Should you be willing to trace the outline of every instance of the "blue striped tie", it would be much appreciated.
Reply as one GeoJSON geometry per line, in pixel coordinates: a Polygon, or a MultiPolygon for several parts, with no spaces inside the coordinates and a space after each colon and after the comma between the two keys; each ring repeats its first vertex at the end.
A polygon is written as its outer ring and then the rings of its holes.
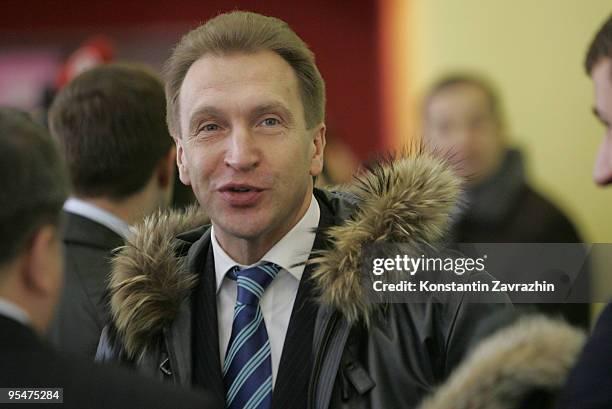
{"type": "Polygon", "coordinates": [[[272,372],[270,344],[259,302],[266,288],[276,276],[281,268],[271,263],[267,263],[242,270],[235,268],[228,274],[231,279],[233,274],[237,281],[237,299],[234,311],[234,315],[231,335],[224,361],[223,376],[226,393],[226,408],[233,409],[267,409],[271,408],[272,392],[272,372]]]}

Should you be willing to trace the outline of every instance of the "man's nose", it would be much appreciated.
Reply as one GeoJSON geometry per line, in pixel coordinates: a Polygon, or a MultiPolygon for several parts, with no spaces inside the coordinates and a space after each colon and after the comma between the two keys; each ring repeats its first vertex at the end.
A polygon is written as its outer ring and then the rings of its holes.
{"type": "Polygon", "coordinates": [[[469,150],[470,146],[470,142],[472,138],[470,131],[467,127],[463,126],[458,126],[451,134],[449,141],[450,152],[456,155],[465,156],[469,150]]]}
{"type": "Polygon", "coordinates": [[[225,164],[228,166],[240,171],[247,171],[256,167],[260,160],[260,154],[256,139],[250,130],[245,128],[240,127],[233,130],[228,142],[228,145],[225,156],[225,164]]]}
{"type": "Polygon", "coordinates": [[[595,162],[593,173],[593,180],[599,185],[607,185],[612,183],[612,132],[609,130],[601,144],[595,162]]]}

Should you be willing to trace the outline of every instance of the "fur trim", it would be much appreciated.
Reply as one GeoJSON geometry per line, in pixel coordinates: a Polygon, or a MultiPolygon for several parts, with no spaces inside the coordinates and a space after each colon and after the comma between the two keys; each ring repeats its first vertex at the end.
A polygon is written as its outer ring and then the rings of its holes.
{"type": "Polygon", "coordinates": [[[554,394],[561,388],[585,341],[585,336],[582,331],[563,322],[537,315],[522,318],[515,324],[500,330],[479,344],[460,366],[456,368],[452,375],[434,394],[420,405],[419,409],[516,409],[531,390],[546,390],[554,394]]]}
{"type": "MultiPolygon", "coordinates": [[[[343,225],[331,228],[327,233],[332,243],[332,250],[322,252],[308,262],[318,264],[312,276],[320,292],[320,302],[341,311],[349,322],[361,320],[368,324],[372,310],[382,304],[368,303],[363,294],[364,289],[363,276],[360,272],[362,251],[365,246],[378,243],[407,243],[414,249],[437,242],[446,231],[450,213],[457,201],[462,181],[453,171],[448,159],[419,148],[400,159],[376,165],[360,176],[355,177],[355,183],[342,189],[356,196],[361,203],[356,214],[343,225]]],[[[374,280],[374,276],[367,276],[366,280],[374,280]]]]}
{"type": "Polygon", "coordinates": [[[109,286],[111,297],[110,305],[114,323],[119,335],[124,341],[124,346],[128,356],[132,357],[152,340],[152,335],[160,332],[164,326],[174,319],[182,303],[196,283],[196,276],[187,272],[184,266],[185,259],[176,256],[178,241],[173,239],[177,235],[207,223],[209,219],[199,211],[198,206],[193,206],[183,211],[172,210],[165,212],[160,211],[148,217],[136,227],[133,235],[120,250],[120,254],[112,260],[112,274],[109,286]]]}
{"type": "MultiPolygon", "coordinates": [[[[327,233],[332,245],[330,250],[318,253],[308,263],[316,263],[313,280],[320,291],[320,302],[340,310],[349,321],[363,319],[366,323],[374,304],[366,303],[362,296],[360,265],[362,248],[370,243],[393,242],[428,244],[439,239],[445,231],[449,214],[456,201],[461,182],[451,169],[447,161],[439,156],[418,149],[400,159],[374,166],[355,180],[355,184],[342,188],[360,201],[359,209],[344,225],[331,228],[327,233]]],[[[146,219],[138,228],[134,236],[114,259],[111,283],[111,310],[114,322],[128,355],[134,357],[168,324],[173,321],[182,302],[196,283],[196,277],[186,271],[184,258],[176,256],[176,235],[209,222],[207,218],[193,208],[184,213],[161,212],[146,219]]]]}

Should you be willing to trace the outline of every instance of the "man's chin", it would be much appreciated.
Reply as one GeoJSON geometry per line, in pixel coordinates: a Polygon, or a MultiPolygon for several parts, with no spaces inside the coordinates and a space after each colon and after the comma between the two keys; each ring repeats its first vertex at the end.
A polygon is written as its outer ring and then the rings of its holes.
{"type": "Polygon", "coordinates": [[[262,223],[262,218],[252,217],[235,217],[230,220],[221,220],[216,223],[214,223],[216,231],[221,230],[225,236],[236,239],[251,241],[260,238],[265,232],[265,228],[264,230],[265,223],[262,223]]]}

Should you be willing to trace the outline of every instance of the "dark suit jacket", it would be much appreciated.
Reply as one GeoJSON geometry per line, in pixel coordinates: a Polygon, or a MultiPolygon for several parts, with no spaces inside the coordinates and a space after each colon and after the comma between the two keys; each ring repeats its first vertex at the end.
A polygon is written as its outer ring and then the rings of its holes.
{"type": "Polygon", "coordinates": [[[608,304],[600,316],[595,327],[582,352],[577,362],[569,375],[560,400],[559,409],[606,409],[612,407],[612,304],[608,304]]]}
{"type": "Polygon", "coordinates": [[[150,379],[142,378],[125,370],[113,367],[97,365],[88,361],[65,357],[45,345],[30,328],[4,316],[0,316],[0,388],[35,388],[63,388],[63,404],[46,404],[34,403],[30,405],[21,403],[15,407],[78,409],[119,409],[123,408],[138,409],[167,409],[191,408],[196,409],[221,408],[209,398],[190,391],[182,391],[170,386],[150,379]]]}
{"type": "Polygon", "coordinates": [[[104,298],[106,284],[110,271],[109,261],[113,250],[123,244],[123,239],[113,231],[102,225],[84,217],[64,211],[65,219],[65,225],[63,233],[63,238],[65,254],[65,282],[62,297],[58,307],[55,320],[50,331],[50,340],[59,350],[83,356],[94,357],[101,331],[107,320],[107,310],[104,298]]]}

